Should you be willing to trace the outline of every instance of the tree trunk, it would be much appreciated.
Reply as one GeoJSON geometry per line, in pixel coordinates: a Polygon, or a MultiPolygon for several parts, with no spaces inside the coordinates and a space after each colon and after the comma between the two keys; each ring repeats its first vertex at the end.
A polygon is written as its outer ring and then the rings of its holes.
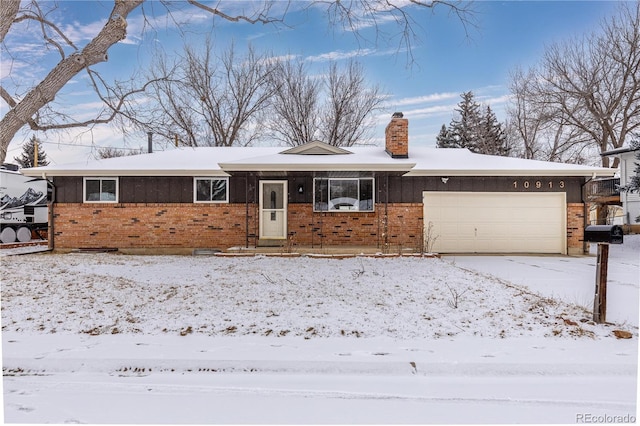
{"type": "MultiPolygon", "coordinates": [[[[5,161],[8,146],[15,135],[40,109],[53,100],[61,88],[84,68],[108,60],[107,50],[112,46],[125,38],[127,25],[126,18],[130,12],[142,4],[145,0],[115,0],[114,8],[109,19],[98,35],[79,53],[75,53],[61,60],[48,75],[4,116],[0,122],[0,164],[5,161]]],[[[31,123],[32,129],[37,130],[37,124],[31,123]]]]}
{"type": "Polygon", "coordinates": [[[20,0],[2,0],[2,6],[0,9],[0,41],[1,43],[4,39],[15,19],[18,13],[20,4],[20,0]]]}

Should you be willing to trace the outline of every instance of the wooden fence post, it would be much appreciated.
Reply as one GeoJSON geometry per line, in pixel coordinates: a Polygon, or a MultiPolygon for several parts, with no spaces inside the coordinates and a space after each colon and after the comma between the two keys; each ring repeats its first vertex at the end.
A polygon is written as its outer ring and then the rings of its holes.
{"type": "Polygon", "coordinates": [[[607,243],[598,243],[596,277],[596,281],[593,318],[594,322],[601,324],[606,322],[606,303],[607,281],[608,264],[609,244],[607,243]]]}

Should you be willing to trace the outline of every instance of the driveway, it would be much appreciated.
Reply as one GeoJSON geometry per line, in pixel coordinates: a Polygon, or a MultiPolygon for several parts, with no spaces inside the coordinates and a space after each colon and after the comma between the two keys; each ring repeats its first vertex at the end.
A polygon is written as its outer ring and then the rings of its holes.
{"type": "MultiPolygon", "coordinates": [[[[507,255],[503,256],[467,255],[447,255],[442,258],[463,268],[494,276],[511,282],[518,285],[523,285],[542,295],[558,299],[581,306],[592,312],[594,299],[597,255],[597,244],[591,244],[590,254],[583,256],[529,256],[507,255]]],[[[640,235],[626,235],[622,245],[610,245],[608,270],[607,303],[607,321],[638,327],[640,274],[640,235]]]]}

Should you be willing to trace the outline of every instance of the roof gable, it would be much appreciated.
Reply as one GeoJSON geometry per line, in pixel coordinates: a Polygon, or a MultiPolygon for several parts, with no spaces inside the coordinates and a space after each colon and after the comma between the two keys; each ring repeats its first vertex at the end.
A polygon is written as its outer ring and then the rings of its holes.
{"type": "Polygon", "coordinates": [[[352,152],[342,148],[335,146],[330,145],[326,143],[319,141],[313,141],[302,145],[297,146],[293,148],[280,152],[280,154],[287,154],[310,155],[333,155],[352,154],[352,152]]]}

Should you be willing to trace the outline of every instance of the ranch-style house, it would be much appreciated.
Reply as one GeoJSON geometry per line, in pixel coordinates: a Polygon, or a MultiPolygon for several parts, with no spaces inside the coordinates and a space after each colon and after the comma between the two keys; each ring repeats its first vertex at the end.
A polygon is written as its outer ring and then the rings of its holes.
{"type": "Polygon", "coordinates": [[[319,249],[331,247],[368,247],[390,252],[403,251],[451,253],[534,253],[583,254],[586,205],[581,191],[588,180],[615,175],[614,169],[475,154],[466,149],[440,149],[409,144],[408,120],[396,112],[385,130],[385,147],[365,146],[338,148],[318,141],[292,148],[274,147],[220,147],[178,148],[168,151],[22,170],[23,175],[47,178],[54,188],[50,211],[50,244],[57,250],[112,248],[127,252],[185,252],[196,249],[226,250],[265,246],[300,247],[319,249]]]}

